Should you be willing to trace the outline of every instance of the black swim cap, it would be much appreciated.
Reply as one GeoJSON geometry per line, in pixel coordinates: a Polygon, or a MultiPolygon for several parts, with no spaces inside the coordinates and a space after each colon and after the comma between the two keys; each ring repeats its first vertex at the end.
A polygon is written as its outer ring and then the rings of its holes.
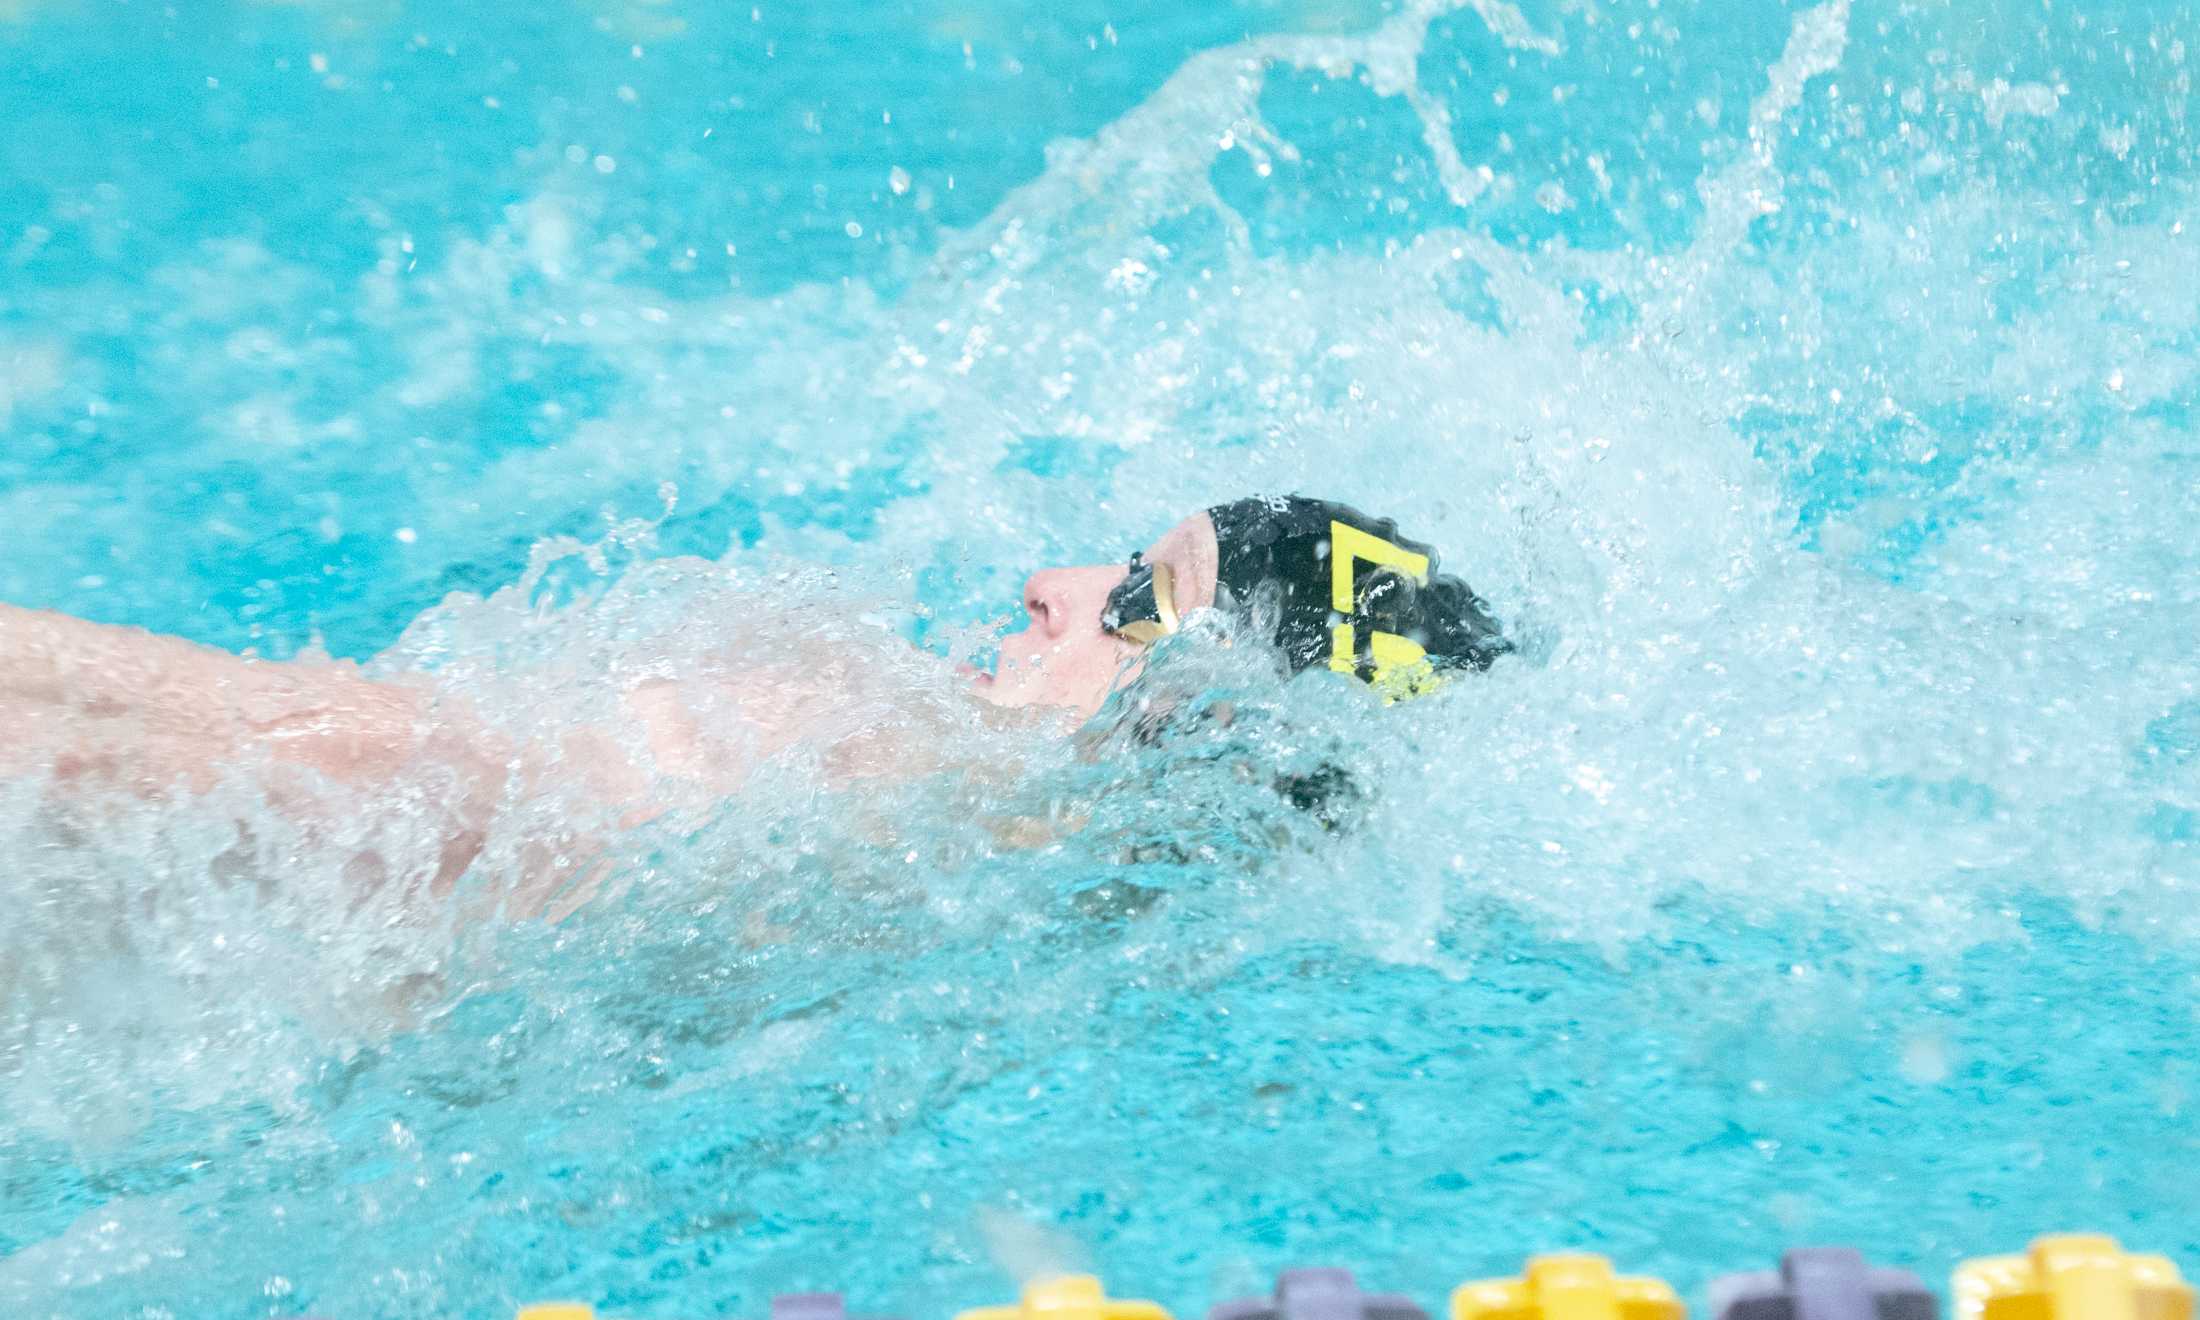
{"type": "MultiPolygon", "coordinates": [[[[1392,700],[1423,694],[1441,684],[1443,670],[1485,669],[1511,648],[1481,599],[1460,579],[1439,573],[1433,548],[1400,535],[1393,520],[1369,517],[1335,502],[1288,496],[1247,498],[1209,508],[1218,546],[1217,607],[1234,613],[1277,647],[1292,673],[1321,665],[1371,683],[1392,700]]],[[[1101,622],[1110,631],[1144,643],[1176,628],[1177,618],[1167,569],[1134,556],[1129,576],[1112,591],[1101,622]]]]}

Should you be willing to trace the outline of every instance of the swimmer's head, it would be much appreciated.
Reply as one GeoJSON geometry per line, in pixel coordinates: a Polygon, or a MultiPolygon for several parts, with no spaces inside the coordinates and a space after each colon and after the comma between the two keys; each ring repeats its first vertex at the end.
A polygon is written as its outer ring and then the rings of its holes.
{"type": "Polygon", "coordinates": [[[981,693],[999,705],[1064,707],[1089,718],[1136,668],[1130,663],[1200,609],[1221,609],[1236,616],[1241,632],[1272,644],[1289,672],[1322,667],[1369,684],[1391,701],[1426,694],[1459,669],[1482,670],[1510,648],[1481,600],[1461,580],[1440,573],[1431,547],[1401,536],[1391,520],[1368,517],[1344,505],[1294,496],[1251,498],[1209,508],[1180,522],[1123,564],[1042,570],[1027,580],[1023,599],[1031,624],[1001,642],[999,672],[978,678],[981,693]]]}

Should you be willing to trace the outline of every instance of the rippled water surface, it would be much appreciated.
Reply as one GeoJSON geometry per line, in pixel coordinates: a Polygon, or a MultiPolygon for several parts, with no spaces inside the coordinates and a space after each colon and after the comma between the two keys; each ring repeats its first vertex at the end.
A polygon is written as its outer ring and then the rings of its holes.
{"type": "Polygon", "coordinates": [[[319,649],[464,700],[516,735],[581,728],[633,676],[813,656],[839,695],[819,727],[902,726],[989,768],[847,787],[797,746],[732,796],[607,838],[604,895],[560,924],[509,913],[528,847],[598,819],[575,797],[511,805],[456,895],[358,894],[345,862],[371,846],[398,878],[431,872],[435,840],[404,822],[307,836],[272,811],[249,765],[193,801],[71,816],[36,782],[0,785],[0,1292],[11,1316],[487,1317],[553,1295],[640,1317],[758,1314],[774,1290],[842,1288],[863,1308],[927,1316],[1005,1295],[1029,1271],[1078,1264],[1187,1312],[1318,1260],[1423,1298],[1554,1245],[1590,1246],[1690,1289],[1802,1239],[1847,1241],[1926,1273],[2065,1225],[2200,1259],[2199,988],[2200,222],[2191,134],[2200,20],[2184,2],[1734,5],[1715,0],[830,3],[0,0],[0,597],[280,657],[319,649]],[[1118,559],[1188,510],[1252,490],[1306,489],[1393,514],[1491,599],[1522,653],[1432,699],[1385,711],[1318,673],[1281,687],[1211,636],[1173,640],[1146,681],[1237,703],[1229,732],[1067,744],[978,722],[937,656],[980,648],[1034,566],[1118,559]],[[1282,800],[1273,783],[1331,766],[1367,790],[1331,828],[1282,800]]]}

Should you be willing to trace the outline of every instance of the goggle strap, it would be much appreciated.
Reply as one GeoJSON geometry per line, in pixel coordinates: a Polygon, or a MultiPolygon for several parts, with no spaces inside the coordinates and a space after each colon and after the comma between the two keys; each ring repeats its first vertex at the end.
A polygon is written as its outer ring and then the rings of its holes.
{"type": "Polygon", "coordinates": [[[1159,624],[1163,635],[1172,634],[1180,627],[1180,620],[1173,597],[1173,571],[1167,563],[1152,564],[1153,580],[1153,594],[1159,616],[1159,624]]]}

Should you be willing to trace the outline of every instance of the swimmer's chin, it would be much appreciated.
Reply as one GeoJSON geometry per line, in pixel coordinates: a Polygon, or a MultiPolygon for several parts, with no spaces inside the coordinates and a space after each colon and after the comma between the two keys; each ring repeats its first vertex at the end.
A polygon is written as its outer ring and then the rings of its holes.
{"type": "Polygon", "coordinates": [[[1087,714],[1076,707],[1029,699],[1001,687],[990,674],[973,675],[966,690],[974,698],[979,718],[990,728],[1005,731],[1039,731],[1068,736],[1081,726],[1087,714]]]}
{"type": "Polygon", "coordinates": [[[1006,709],[1022,708],[1034,704],[1012,684],[1003,683],[994,672],[965,663],[956,665],[955,671],[969,693],[990,706],[1006,709]]]}

